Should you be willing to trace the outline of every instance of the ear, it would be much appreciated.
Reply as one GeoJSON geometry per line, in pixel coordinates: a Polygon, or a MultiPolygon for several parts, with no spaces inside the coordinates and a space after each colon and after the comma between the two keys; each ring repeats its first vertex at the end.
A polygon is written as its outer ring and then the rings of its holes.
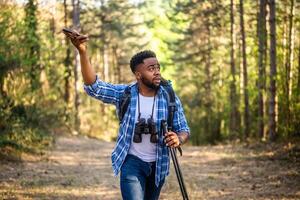
{"type": "Polygon", "coordinates": [[[141,72],[137,71],[136,70],[135,75],[137,80],[140,80],[142,76],[141,72]]]}

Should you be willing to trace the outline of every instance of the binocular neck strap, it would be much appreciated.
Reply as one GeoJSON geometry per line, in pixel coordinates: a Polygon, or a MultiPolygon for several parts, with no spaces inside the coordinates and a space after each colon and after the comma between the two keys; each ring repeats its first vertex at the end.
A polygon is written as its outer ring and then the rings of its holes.
{"type": "MultiPolygon", "coordinates": [[[[138,114],[139,112],[138,116],[138,120],[139,122],[141,117],[140,106],[140,94],[138,89],[138,114]]],[[[151,118],[153,121],[153,116],[154,110],[156,97],[157,91],[156,89],[154,96],[152,108],[151,118]]]]}

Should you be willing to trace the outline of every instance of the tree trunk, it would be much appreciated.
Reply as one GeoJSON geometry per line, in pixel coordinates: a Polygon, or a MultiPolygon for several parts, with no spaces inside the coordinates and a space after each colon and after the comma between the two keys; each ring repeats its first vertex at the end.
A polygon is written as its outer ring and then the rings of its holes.
{"type": "MultiPolygon", "coordinates": [[[[70,55],[71,51],[70,46],[70,42],[68,38],[66,36],[65,40],[67,48],[66,51],[66,56],[64,61],[65,67],[65,74],[64,78],[65,84],[65,91],[64,98],[66,105],[66,109],[68,109],[68,105],[70,101],[70,86],[71,68],[71,60],[70,55]]],[[[68,22],[67,24],[68,19],[68,15],[67,4],[66,0],[64,0],[64,26],[67,27],[68,27],[68,22]]]]}
{"type": "Polygon", "coordinates": [[[266,18],[266,10],[267,0],[260,0],[259,6],[258,23],[257,31],[258,37],[259,48],[258,65],[258,72],[259,70],[258,79],[258,101],[259,105],[258,122],[258,136],[260,139],[264,137],[264,120],[265,106],[264,108],[265,101],[265,97],[264,97],[266,85],[265,77],[266,71],[266,45],[267,39],[266,18]]]}
{"type": "MultiPolygon", "coordinates": [[[[74,102],[75,106],[75,129],[78,133],[80,129],[79,106],[80,106],[79,87],[78,73],[80,66],[80,60],[79,55],[77,50],[75,50],[75,57],[74,74],[74,78],[75,96],[74,102]]],[[[73,18],[73,27],[80,31],[80,10],[79,3],[80,5],[80,0],[72,0],[73,12],[72,16],[73,18]]]]}
{"type": "Polygon", "coordinates": [[[108,49],[109,51],[108,46],[109,45],[105,43],[103,49],[103,65],[104,75],[103,80],[107,82],[111,81],[110,80],[109,73],[110,75],[109,70],[109,60],[108,49]]]}
{"type": "Polygon", "coordinates": [[[299,100],[300,90],[300,40],[299,40],[298,55],[298,79],[296,89],[297,94],[295,95],[297,95],[297,99],[299,100]]]}
{"type": "Polygon", "coordinates": [[[212,103],[211,92],[211,67],[211,51],[210,32],[210,23],[208,18],[205,26],[206,26],[207,35],[206,33],[207,40],[206,44],[207,48],[207,51],[204,56],[206,57],[205,60],[205,73],[206,77],[205,84],[205,92],[206,96],[204,105],[206,114],[205,118],[205,124],[204,131],[208,134],[208,138],[209,142],[213,144],[214,143],[216,139],[212,130],[212,114],[211,107],[212,103]]]}
{"type": "MultiPolygon", "coordinates": [[[[29,73],[31,86],[31,90],[34,91],[40,87],[40,83],[39,80],[41,68],[39,60],[40,60],[40,49],[39,38],[37,32],[38,22],[36,14],[37,12],[37,2],[34,0],[30,0],[26,3],[25,8],[25,23],[27,27],[26,34],[26,36],[25,36],[27,44],[26,44],[28,51],[25,58],[29,64],[29,73]]],[[[31,98],[35,98],[34,94],[31,98]]]]}
{"type": "Polygon", "coordinates": [[[248,88],[248,81],[247,68],[246,49],[246,44],[245,40],[246,36],[245,37],[244,22],[244,15],[243,0],[240,0],[240,21],[242,41],[242,48],[243,66],[243,77],[244,85],[243,83],[244,95],[244,127],[244,135],[247,139],[249,136],[249,131],[250,133],[249,126],[250,128],[249,113],[249,107],[248,88]]]}
{"type": "MultiPolygon", "coordinates": [[[[291,91],[292,93],[291,86],[292,69],[293,53],[293,27],[294,7],[294,0],[291,0],[290,15],[289,13],[288,20],[289,25],[288,28],[288,36],[287,47],[288,47],[287,51],[285,67],[285,88],[284,86],[285,92],[285,107],[284,112],[286,113],[284,121],[287,128],[290,127],[291,123],[291,107],[290,109],[291,91]]],[[[288,130],[287,130],[288,132],[290,131],[288,130]]]]}
{"type": "MultiPolygon", "coordinates": [[[[300,103],[300,40],[298,40],[299,44],[298,49],[298,67],[297,71],[298,79],[296,85],[293,87],[296,89],[293,94],[295,101],[294,103],[299,105],[300,103]]],[[[300,119],[299,110],[295,109],[294,111],[293,109],[293,124],[294,129],[293,130],[295,134],[296,135],[300,136],[300,119]]]]}
{"type": "Polygon", "coordinates": [[[113,48],[113,53],[114,61],[116,62],[114,62],[116,70],[116,79],[119,84],[120,84],[122,80],[121,79],[121,68],[119,64],[117,51],[118,47],[116,46],[114,47],[113,48]]]}
{"type": "Polygon", "coordinates": [[[230,35],[231,38],[230,43],[231,52],[230,56],[231,70],[231,74],[230,93],[230,101],[231,105],[230,118],[230,132],[234,134],[235,135],[238,133],[239,129],[238,110],[236,88],[236,77],[235,79],[236,73],[235,61],[234,50],[235,50],[234,45],[234,24],[233,5],[233,0],[231,0],[230,3],[230,24],[231,22],[230,35]]]}
{"type": "Polygon", "coordinates": [[[276,64],[276,7],[275,0],[269,0],[269,4],[270,16],[269,20],[270,30],[270,79],[269,96],[270,94],[269,101],[269,131],[268,136],[270,141],[274,141],[277,136],[277,132],[276,128],[277,124],[277,118],[276,87],[276,77],[277,73],[276,64]]]}

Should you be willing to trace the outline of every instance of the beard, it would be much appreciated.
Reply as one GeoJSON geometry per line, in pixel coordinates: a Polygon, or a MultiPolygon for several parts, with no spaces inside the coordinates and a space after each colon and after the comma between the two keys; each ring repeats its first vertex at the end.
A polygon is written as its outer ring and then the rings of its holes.
{"type": "Polygon", "coordinates": [[[155,90],[159,88],[159,85],[156,85],[149,80],[143,77],[142,76],[141,80],[143,84],[150,88],[155,90]]]}

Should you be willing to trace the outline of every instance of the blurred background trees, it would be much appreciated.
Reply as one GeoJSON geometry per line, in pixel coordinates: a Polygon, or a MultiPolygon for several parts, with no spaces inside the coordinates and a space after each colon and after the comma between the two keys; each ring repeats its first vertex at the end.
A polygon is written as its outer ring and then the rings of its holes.
{"type": "Polygon", "coordinates": [[[21,1],[5,0],[0,3],[0,147],[10,146],[30,150],[38,144],[42,146],[51,143],[51,133],[63,126],[71,131],[109,140],[116,137],[118,124],[113,107],[90,98],[84,94],[77,54],[75,50],[61,32],[62,27],[73,27],[90,36],[89,51],[92,64],[101,79],[113,83],[129,83],[135,80],[129,68],[129,61],[132,55],[141,49],[151,49],[156,52],[163,68],[163,74],[167,79],[171,79],[177,93],[181,98],[192,133],[191,143],[197,145],[205,143],[215,143],[226,140],[243,140],[248,139],[273,141],[277,139],[288,139],[300,135],[300,2],[296,0],[274,1],[228,0],[224,1],[206,0],[147,1],[137,0],[62,0],[53,1],[35,0],[21,1]]]}

